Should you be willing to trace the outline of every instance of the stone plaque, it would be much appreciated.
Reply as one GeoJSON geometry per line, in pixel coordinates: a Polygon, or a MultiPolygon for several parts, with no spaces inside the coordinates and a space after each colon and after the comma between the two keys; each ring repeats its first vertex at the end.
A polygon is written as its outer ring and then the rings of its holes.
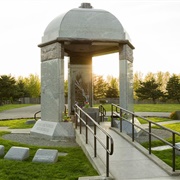
{"type": "Polygon", "coordinates": [[[31,131],[31,133],[34,132],[38,132],[40,134],[46,134],[48,136],[53,136],[54,131],[55,127],[56,129],[57,123],[53,122],[39,120],[36,122],[36,126],[33,127],[31,131]]]}
{"type": "Polygon", "coordinates": [[[4,159],[19,160],[19,161],[26,160],[29,156],[29,148],[23,147],[18,147],[12,146],[14,147],[11,147],[5,156],[4,159]]]}
{"type": "Polygon", "coordinates": [[[48,149],[38,149],[32,161],[35,162],[41,162],[50,163],[54,163],[58,161],[58,150],[48,149]]]}

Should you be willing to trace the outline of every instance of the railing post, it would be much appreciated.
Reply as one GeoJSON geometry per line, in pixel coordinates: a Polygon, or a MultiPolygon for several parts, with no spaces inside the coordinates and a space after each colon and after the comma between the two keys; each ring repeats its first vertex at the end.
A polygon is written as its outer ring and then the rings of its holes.
{"type": "Polygon", "coordinates": [[[174,173],[175,170],[175,133],[172,132],[172,138],[173,148],[172,161],[172,167],[174,173]]]}
{"type": "Polygon", "coordinates": [[[122,116],[123,112],[122,114],[122,109],[120,109],[120,132],[122,132],[122,116]]]}
{"type": "Polygon", "coordinates": [[[75,111],[75,127],[77,130],[77,124],[78,118],[77,111],[75,111]]]}
{"type": "Polygon", "coordinates": [[[108,154],[109,146],[109,138],[110,137],[106,136],[106,177],[109,177],[109,152],[108,154]]]}
{"type": "Polygon", "coordinates": [[[82,113],[80,109],[80,123],[79,121],[80,125],[80,135],[82,132],[82,128],[81,127],[82,121],[81,123],[82,113]]]}
{"type": "Polygon", "coordinates": [[[94,123],[94,157],[98,156],[97,155],[97,146],[96,133],[96,125],[94,123]]]}
{"type": "Polygon", "coordinates": [[[78,114],[79,116],[78,111],[78,107],[76,105],[74,109],[75,109],[75,127],[77,130],[78,122],[78,116],[79,118],[78,114]]]}
{"type": "Polygon", "coordinates": [[[134,114],[132,114],[132,140],[134,143],[134,114]]]}
{"type": "Polygon", "coordinates": [[[113,127],[113,104],[111,104],[111,127],[113,127]]]}
{"type": "Polygon", "coordinates": [[[87,129],[88,122],[88,118],[89,117],[85,116],[85,128],[86,140],[86,144],[88,144],[88,127],[87,129]]]}
{"type": "Polygon", "coordinates": [[[151,122],[149,122],[149,154],[151,154],[151,122]]]}

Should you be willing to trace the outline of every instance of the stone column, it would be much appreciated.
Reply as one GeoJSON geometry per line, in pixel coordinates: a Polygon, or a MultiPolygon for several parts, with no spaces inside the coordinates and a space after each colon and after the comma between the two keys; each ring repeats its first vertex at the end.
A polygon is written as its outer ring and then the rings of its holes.
{"type": "Polygon", "coordinates": [[[64,100],[65,102],[64,95],[64,45],[60,43],[56,42],[58,43],[51,44],[41,48],[41,120],[38,120],[30,132],[35,136],[41,137],[49,139],[55,139],[74,138],[74,130],[72,124],[63,122],[63,114],[65,105],[64,100]]]}
{"type": "Polygon", "coordinates": [[[49,121],[58,122],[62,121],[62,117],[64,109],[65,104],[64,103],[64,49],[63,44],[57,43],[43,47],[41,50],[41,117],[43,121],[49,121]]]}
{"type": "Polygon", "coordinates": [[[120,67],[119,79],[120,81],[120,100],[119,98],[120,103],[119,103],[121,107],[130,111],[132,111],[134,110],[133,105],[133,50],[127,45],[123,45],[122,49],[121,47],[119,52],[120,58],[119,57],[120,63],[119,62],[120,67]]]}

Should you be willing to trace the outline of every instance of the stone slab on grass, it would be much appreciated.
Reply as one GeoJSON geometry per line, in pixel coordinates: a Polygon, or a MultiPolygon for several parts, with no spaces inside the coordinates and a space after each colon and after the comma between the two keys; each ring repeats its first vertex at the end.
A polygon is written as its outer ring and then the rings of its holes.
{"type": "Polygon", "coordinates": [[[46,149],[38,149],[32,161],[35,162],[51,163],[54,163],[58,161],[58,150],[46,149]]]}
{"type": "Polygon", "coordinates": [[[4,145],[0,145],[0,156],[3,156],[4,154],[4,145]]]}
{"type": "Polygon", "coordinates": [[[4,157],[4,159],[19,160],[21,161],[26,160],[29,156],[29,148],[24,147],[20,147],[12,146],[9,150],[4,157]]]}

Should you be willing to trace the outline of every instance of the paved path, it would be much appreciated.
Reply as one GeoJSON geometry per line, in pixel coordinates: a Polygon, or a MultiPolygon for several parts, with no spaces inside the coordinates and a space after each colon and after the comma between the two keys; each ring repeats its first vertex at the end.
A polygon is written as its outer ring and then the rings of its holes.
{"type": "MultiPolygon", "coordinates": [[[[14,109],[8,110],[1,112],[0,113],[0,120],[10,119],[23,118],[33,118],[35,113],[36,113],[36,112],[41,110],[41,106],[39,103],[38,105],[34,105],[20,108],[16,108],[14,109]]],[[[39,113],[38,116],[40,115],[39,113]]]]}
{"type": "MultiPolygon", "coordinates": [[[[7,119],[24,118],[33,118],[35,113],[36,113],[36,112],[41,110],[41,106],[39,103],[38,105],[34,105],[20,108],[12,109],[13,110],[8,110],[1,112],[0,113],[0,120],[7,119]]],[[[149,116],[162,117],[169,117],[170,113],[168,112],[134,112],[138,115],[141,116],[147,116],[145,117],[149,116]]],[[[111,114],[111,112],[107,112],[107,116],[110,116],[111,114]]],[[[40,116],[40,113],[37,115],[40,116]]]]}

